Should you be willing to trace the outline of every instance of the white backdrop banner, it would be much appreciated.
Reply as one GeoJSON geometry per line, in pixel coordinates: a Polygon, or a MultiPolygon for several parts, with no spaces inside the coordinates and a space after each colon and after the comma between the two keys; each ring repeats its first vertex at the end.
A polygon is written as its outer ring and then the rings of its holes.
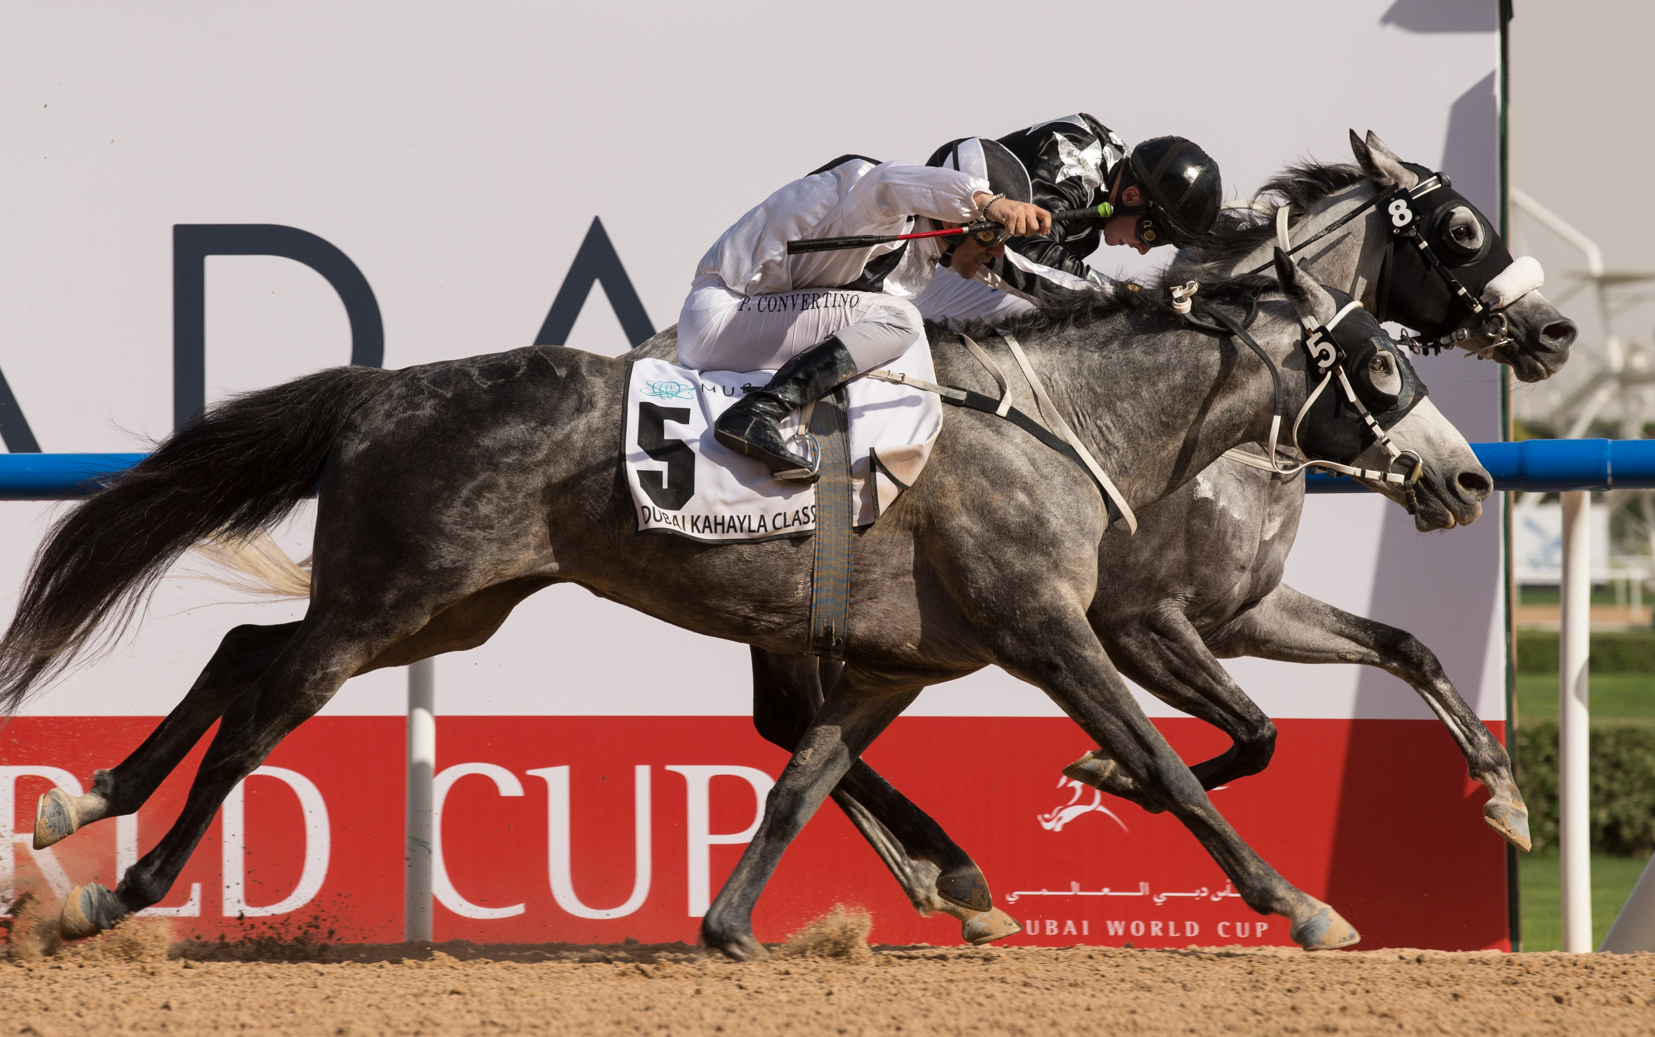
{"type": "MultiPolygon", "coordinates": [[[[843,152],[916,160],[961,134],[1000,135],[1045,118],[1089,110],[1129,141],[1171,132],[1193,137],[1221,161],[1228,196],[1244,197],[1289,161],[1348,160],[1346,128],[1374,129],[1405,158],[1447,170],[1460,190],[1492,215],[1497,204],[1496,0],[1230,3],[1190,0],[1177,8],[1056,3],[1014,9],[976,1],[795,7],[753,3],[629,6],[379,5],[297,2],[262,8],[198,4],[10,5],[0,12],[0,374],[14,403],[2,423],[8,450],[131,451],[204,402],[350,360],[394,367],[553,341],[612,355],[674,321],[697,259],[728,224],[774,188],[843,152]]],[[[565,586],[526,601],[488,646],[438,660],[439,711],[454,714],[746,714],[750,708],[745,648],[690,635],[565,586]],[[667,690],[657,678],[666,659],[676,676],[667,690]]],[[[1451,677],[1484,718],[1503,718],[1498,515],[1449,534],[1417,535],[1407,516],[1377,496],[1311,499],[1287,581],[1348,610],[1411,628],[1440,654],[1451,677]]],[[[158,714],[174,705],[230,625],[296,619],[298,604],[250,602],[181,571],[166,581],[136,636],[33,701],[35,715],[158,714]]],[[[1231,671],[1273,717],[1429,717],[1405,686],[1379,671],[1238,661],[1231,671]]],[[[1474,441],[1499,437],[1497,368],[1446,356],[1419,362],[1436,401],[1474,441]]],[[[1035,690],[995,670],[925,693],[911,713],[1045,717],[1057,711],[1035,690]]],[[[0,506],[0,594],[8,605],[54,506],[0,506]]],[[[333,715],[401,713],[402,674],[389,670],[352,681],[325,711],[333,715]]],[[[1103,271],[1133,273],[1165,260],[1116,250],[1092,258],[1103,271]]],[[[308,552],[308,511],[277,533],[296,556],[308,552]]]]}

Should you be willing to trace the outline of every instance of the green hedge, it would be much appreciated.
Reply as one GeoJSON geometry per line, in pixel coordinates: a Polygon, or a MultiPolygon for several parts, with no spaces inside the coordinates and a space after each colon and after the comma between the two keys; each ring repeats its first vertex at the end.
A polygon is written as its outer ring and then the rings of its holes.
{"type": "MultiPolygon", "coordinates": [[[[1589,671],[1595,673],[1632,673],[1655,674],[1655,630],[1593,632],[1590,636],[1589,671]]],[[[1556,632],[1523,630],[1517,634],[1517,668],[1519,673],[1556,674],[1558,670],[1558,636],[1556,632]]]]}
{"type": "MultiPolygon", "coordinates": [[[[1592,848],[1606,853],[1648,856],[1655,847],[1655,726],[1594,726],[1590,732],[1590,823],[1592,848]]],[[[1558,834],[1558,797],[1557,778],[1558,726],[1554,721],[1524,723],[1517,732],[1517,778],[1530,814],[1530,827],[1534,851],[1555,846],[1558,834]]]]}

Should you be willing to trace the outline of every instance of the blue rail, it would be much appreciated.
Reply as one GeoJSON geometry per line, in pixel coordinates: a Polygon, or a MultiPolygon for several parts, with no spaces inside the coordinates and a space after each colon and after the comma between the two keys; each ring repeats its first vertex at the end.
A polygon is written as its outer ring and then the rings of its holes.
{"type": "MultiPolygon", "coordinates": [[[[1478,443],[1471,444],[1481,464],[1491,473],[1499,490],[1554,492],[1569,490],[1590,490],[1655,488],[1655,440],[1576,439],[1478,443]]],[[[1348,478],[1312,472],[1307,477],[1307,493],[1365,492],[1365,487],[1348,478]]]]}
{"type": "MultiPolygon", "coordinates": [[[[1472,445],[1481,463],[1492,475],[1498,490],[1564,491],[1621,488],[1655,488],[1655,440],[1578,439],[1480,443],[1472,445]]],[[[62,500],[86,496],[100,486],[104,477],[136,464],[145,454],[0,454],[0,500],[62,500]]],[[[1307,493],[1367,492],[1364,486],[1348,478],[1312,472],[1307,477],[1307,493]]]]}
{"type": "Polygon", "coordinates": [[[107,476],[136,464],[147,455],[140,453],[112,453],[108,454],[78,453],[53,454],[41,453],[0,454],[0,500],[60,500],[86,496],[98,488],[107,476]]]}

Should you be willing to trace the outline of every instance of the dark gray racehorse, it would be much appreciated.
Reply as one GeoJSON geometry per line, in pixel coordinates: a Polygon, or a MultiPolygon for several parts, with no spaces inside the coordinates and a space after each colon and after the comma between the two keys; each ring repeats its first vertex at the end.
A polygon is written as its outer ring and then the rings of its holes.
{"type": "MultiPolygon", "coordinates": [[[[1305,595],[1280,582],[1304,504],[1303,479],[1281,478],[1225,458],[1140,515],[1140,530],[1132,539],[1110,538],[1099,547],[1099,594],[1087,613],[1093,629],[1119,671],[1167,703],[1226,731],[1233,747],[1192,769],[1208,790],[1263,769],[1273,754],[1277,729],[1217,661],[1242,655],[1302,663],[1358,663],[1380,667],[1410,684],[1442,720],[1467,760],[1470,774],[1491,792],[1483,813],[1492,828],[1524,851],[1529,847],[1527,813],[1505,752],[1449,681],[1434,653],[1407,631],[1357,616],[1305,595]]],[[[1290,206],[1292,242],[1312,242],[1297,258],[1321,282],[1347,288],[1375,311],[1383,288],[1387,316],[1433,339],[1482,323],[1431,273],[1385,274],[1389,216],[1376,206],[1327,233],[1322,232],[1396,187],[1416,188],[1421,170],[1404,163],[1370,132],[1365,139],[1351,133],[1356,166],[1299,166],[1265,186],[1290,206]]],[[[1019,931],[1016,922],[993,906],[986,880],[973,861],[933,820],[859,760],[833,796],[877,851],[919,910],[957,916],[968,942],[987,942],[1019,931]]],[[[753,650],[755,724],[767,739],[791,751],[838,671],[838,664],[753,650]]],[[[1489,351],[1525,381],[1541,380],[1563,366],[1577,329],[1537,292],[1528,293],[1503,311],[1513,341],[1489,351]]],[[[1269,261],[1276,238],[1273,208],[1262,221],[1232,221],[1206,253],[1180,256],[1180,266],[1208,276],[1251,270],[1269,261]]],[[[1492,224],[1467,203],[1450,211],[1435,232],[1461,234],[1456,247],[1511,261],[1492,224]]],[[[1092,757],[1072,765],[1064,774],[1159,811],[1107,757],[1092,757]]],[[[672,358],[676,339],[669,328],[633,354],[672,358]]],[[[1475,353],[1492,345],[1485,335],[1471,335],[1457,344],[1475,353]]],[[[1490,278],[1458,274],[1473,293],[1481,293],[1490,278]]]]}
{"type": "MultiPolygon", "coordinates": [[[[711,546],[671,536],[637,537],[631,498],[617,472],[625,364],[570,349],[541,347],[401,371],[337,368],[234,399],[177,432],[143,462],[63,517],[39,552],[0,656],[0,707],[15,709],[31,686],[68,662],[104,622],[130,616],[146,589],[191,545],[211,535],[247,535],[292,508],[320,481],[310,608],[299,623],[232,630],[187,696],[142,746],[80,798],[44,797],[36,837],[47,844],[99,818],[133,812],[222,713],[179,820],[113,891],[94,884],[72,892],[63,914],[66,935],[87,935],[164,896],[230,790],[353,675],[483,643],[524,596],[565,581],[694,631],[793,655],[808,645],[811,544],[803,539],[711,546]]],[[[925,473],[874,526],[855,537],[853,597],[845,669],[798,740],[798,748],[771,794],[762,825],[702,925],[706,943],[740,959],[765,953],[751,936],[750,911],[785,847],[872,739],[926,687],[996,664],[1045,690],[1105,749],[1150,801],[1174,813],[1208,849],[1252,908],[1285,916],[1302,947],[1343,947],[1358,936],[1335,911],[1286,882],[1236,835],[1133,700],[1094,633],[1087,612],[1100,593],[1098,551],[1111,513],[1083,471],[1010,424],[972,411],[950,414],[925,473]]],[[[1110,468],[1131,507],[1147,508],[1237,445],[1262,439],[1271,422],[1273,366],[1281,368],[1285,407],[1295,412],[1309,392],[1301,322],[1327,322],[1334,300],[1285,258],[1276,263],[1287,301],[1265,300],[1253,331],[1271,367],[1230,337],[1197,330],[1172,313],[1160,290],[1101,299],[1049,327],[1036,320],[1021,329],[1028,356],[1080,437],[1110,468]]],[[[1395,427],[1398,442],[1423,458],[1419,510],[1433,527],[1474,521],[1490,483],[1462,438],[1421,406],[1395,427]]],[[[940,377],[987,394],[995,387],[955,337],[934,343],[940,377]]],[[[1243,305],[1258,283],[1210,281],[1206,299],[1243,305]]],[[[1358,462],[1383,467],[1386,458],[1370,449],[1358,462]]]]}

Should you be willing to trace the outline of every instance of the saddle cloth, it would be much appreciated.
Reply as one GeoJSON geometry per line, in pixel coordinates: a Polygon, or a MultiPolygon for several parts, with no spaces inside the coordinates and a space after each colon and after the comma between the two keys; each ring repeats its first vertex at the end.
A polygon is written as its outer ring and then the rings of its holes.
{"type": "MultiPolygon", "coordinates": [[[[627,389],[622,461],[638,517],[638,531],[663,530],[706,542],[743,542],[811,534],[815,528],[815,486],[776,479],[766,465],[717,444],[712,431],[716,417],[743,395],[742,385],[767,385],[772,372],[697,371],[650,358],[632,362],[627,389]]],[[[846,386],[855,526],[869,526],[921,472],[942,426],[942,403],[937,395],[902,385],[860,377],[846,386]]],[[[936,380],[929,350],[923,342],[883,369],[928,382],[936,380]]],[[[784,434],[792,436],[800,427],[797,413],[782,425],[784,434]]]]}

